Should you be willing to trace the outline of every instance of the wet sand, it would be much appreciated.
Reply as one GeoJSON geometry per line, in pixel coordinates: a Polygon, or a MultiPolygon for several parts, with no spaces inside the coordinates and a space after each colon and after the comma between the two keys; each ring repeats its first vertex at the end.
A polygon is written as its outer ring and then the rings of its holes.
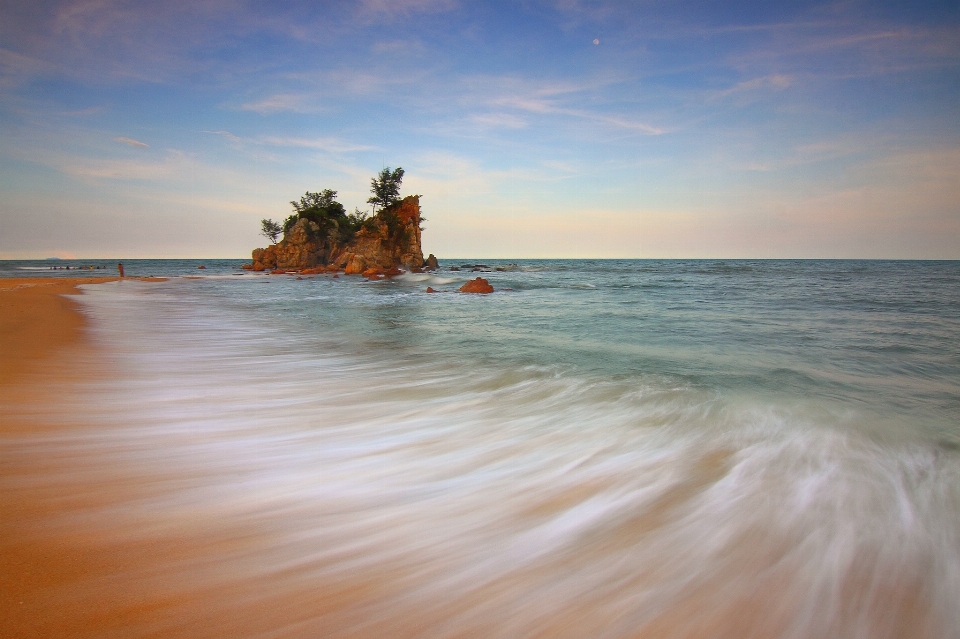
{"type": "Polygon", "coordinates": [[[67,295],[80,294],[77,285],[114,281],[119,278],[0,278],[0,347],[4,356],[0,359],[0,387],[5,391],[15,385],[20,392],[28,391],[29,387],[23,383],[46,371],[47,376],[54,372],[65,373],[70,367],[52,367],[60,351],[80,345],[84,321],[67,295]]]}
{"type": "MultiPolygon", "coordinates": [[[[12,438],[29,433],[48,432],[54,428],[41,417],[56,401],[58,390],[86,376],[100,373],[89,366],[79,366],[78,362],[92,363],[90,344],[84,340],[84,320],[67,295],[79,294],[76,285],[113,280],[96,278],[56,279],[0,279],[0,406],[4,407],[0,436],[8,445],[12,438]]],[[[36,474],[5,445],[2,458],[2,477],[4,489],[0,494],[0,632],[4,637],[65,636],[73,631],[73,621],[68,619],[69,611],[51,609],[49,595],[57,586],[93,569],[99,560],[59,539],[44,543],[27,531],[43,529],[43,522],[55,514],[36,491],[25,487],[23,478],[36,474]]]]}
{"type": "MultiPolygon", "coordinates": [[[[113,465],[95,450],[78,449],[75,438],[108,431],[115,426],[95,422],[82,408],[81,395],[94,385],[111,384],[111,358],[88,339],[86,320],[69,296],[81,294],[76,285],[115,282],[118,278],[13,278],[0,280],[0,565],[0,638],[9,639],[52,637],[182,637],[325,636],[329,628],[320,611],[340,608],[338,597],[357,598],[358,591],[341,592],[336,588],[317,590],[314,579],[304,584],[257,565],[260,550],[270,547],[269,534],[255,526],[237,527],[200,512],[190,520],[170,518],[158,523],[142,505],[153,498],[168,498],[180,480],[157,476],[158,469],[133,469],[113,465]],[[236,573],[240,573],[259,572],[263,579],[248,579],[236,573]]],[[[356,586],[366,593],[378,588],[370,582],[356,586]]]]}
{"type": "MultiPolygon", "coordinates": [[[[111,374],[109,360],[87,339],[85,321],[70,296],[81,294],[77,285],[113,282],[119,278],[0,278],[0,443],[0,636],[7,638],[36,637],[121,636],[130,617],[120,614],[119,600],[78,592],[91,584],[104,583],[137,563],[145,569],[163,549],[157,544],[141,543],[127,549],[100,543],[81,527],[63,526],[66,516],[98,511],[123,501],[127,491],[118,486],[95,486],[61,479],[84,477],[77,471],[77,461],[45,444],[77,428],[84,428],[82,415],[64,419],[82,385],[92,379],[107,380],[111,374]]],[[[131,612],[146,601],[146,593],[128,592],[126,610],[131,612]]],[[[124,590],[121,584],[110,597],[115,597],[124,590]]]]}

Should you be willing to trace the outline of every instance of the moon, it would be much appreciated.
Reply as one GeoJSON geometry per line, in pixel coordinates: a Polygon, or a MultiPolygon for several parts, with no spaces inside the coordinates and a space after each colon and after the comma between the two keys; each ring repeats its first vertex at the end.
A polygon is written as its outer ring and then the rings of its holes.
{"type": "Polygon", "coordinates": [[[600,41],[599,39],[594,39],[593,42],[594,45],[599,45],[600,41]]]}

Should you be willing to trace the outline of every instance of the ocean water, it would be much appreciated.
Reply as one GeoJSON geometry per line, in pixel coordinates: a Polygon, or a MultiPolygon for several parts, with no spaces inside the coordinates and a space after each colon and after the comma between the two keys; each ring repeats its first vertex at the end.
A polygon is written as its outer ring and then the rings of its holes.
{"type": "MultiPolygon", "coordinates": [[[[129,491],[106,507],[72,510],[64,521],[119,547],[148,539],[183,544],[184,550],[90,584],[80,580],[60,596],[109,608],[125,588],[155,593],[158,611],[134,614],[117,636],[400,637],[756,637],[811,638],[960,637],[960,262],[551,260],[445,262],[440,272],[369,283],[354,277],[295,277],[242,273],[238,261],[125,261],[128,275],[171,275],[162,283],[127,281],[86,287],[80,300],[94,339],[110,356],[112,374],[71,397],[72,434],[11,440],[7,451],[26,456],[58,451],[71,459],[59,480],[91,492],[121,482],[129,491]],[[498,290],[486,297],[451,292],[479,274],[498,290]],[[481,262],[486,269],[448,269],[481,262]]],[[[45,263],[6,262],[1,275],[41,273],[45,263]]]]}

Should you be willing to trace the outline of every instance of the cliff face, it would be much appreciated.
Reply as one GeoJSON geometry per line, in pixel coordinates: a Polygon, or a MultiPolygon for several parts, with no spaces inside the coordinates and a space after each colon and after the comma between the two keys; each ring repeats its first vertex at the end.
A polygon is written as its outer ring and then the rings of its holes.
{"type": "Polygon", "coordinates": [[[411,268],[422,268],[424,261],[421,246],[420,214],[419,197],[414,195],[406,198],[374,216],[375,223],[358,231],[353,240],[342,248],[331,253],[328,263],[345,269],[347,273],[360,273],[369,268],[389,269],[400,266],[411,268]]]}
{"type": "Polygon", "coordinates": [[[333,238],[325,237],[316,223],[304,218],[299,219],[279,243],[266,248],[254,249],[252,270],[281,269],[302,269],[324,265],[337,267],[349,273],[361,273],[368,268],[389,269],[401,266],[408,268],[421,268],[424,264],[421,241],[419,196],[412,195],[381,211],[367,221],[348,243],[341,246],[333,238]]]}
{"type": "Polygon", "coordinates": [[[254,270],[262,270],[276,268],[306,268],[318,265],[324,253],[325,243],[319,233],[319,228],[317,224],[306,219],[300,219],[285,235],[283,240],[279,243],[265,248],[255,249],[252,254],[254,270]]]}

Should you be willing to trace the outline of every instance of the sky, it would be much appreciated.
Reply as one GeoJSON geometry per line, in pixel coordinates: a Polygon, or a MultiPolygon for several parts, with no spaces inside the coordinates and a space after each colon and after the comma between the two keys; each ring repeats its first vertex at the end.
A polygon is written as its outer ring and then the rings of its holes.
{"type": "Polygon", "coordinates": [[[347,210],[366,209],[371,178],[384,167],[404,167],[402,195],[420,194],[425,224],[423,251],[444,258],[885,258],[960,259],[960,2],[837,2],[525,0],[492,3],[457,0],[361,0],[354,2],[246,2],[242,0],[85,1],[0,0],[0,259],[61,258],[244,257],[267,241],[258,235],[261,218],[284,219],[303,192],[335,189],[347,210]]]}

